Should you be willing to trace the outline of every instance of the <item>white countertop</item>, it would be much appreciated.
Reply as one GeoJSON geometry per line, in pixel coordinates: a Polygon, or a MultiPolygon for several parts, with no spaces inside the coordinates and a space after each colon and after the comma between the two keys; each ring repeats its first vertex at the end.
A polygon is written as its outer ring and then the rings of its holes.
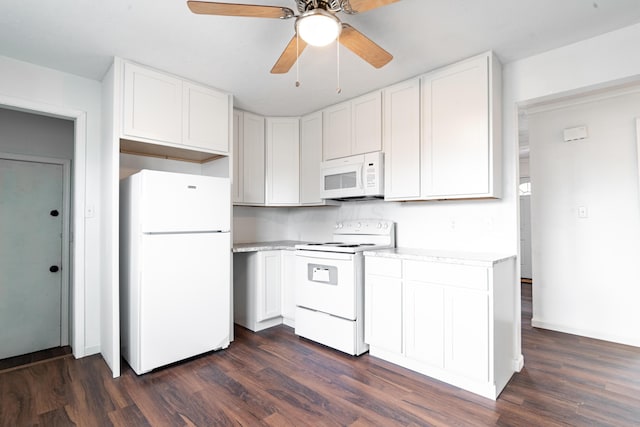
{"type": "Polygon", "coordinates": [[[279,241],[256,242],[244,243],[234,243],[232,252],[236,253],[264,251],[273,250],[294,250],[296,244],[302,244],[309,243],[305,241],[285,240],[279,241]]]}
{"type": "Polygon", "coordinates": [[[431,261],[461,264],[487,266],[491,266],[515,257],[515,255],[510,255],[490,253],[455,251],[448,251],[428,249],[404,248],[398,248],[386,249],[367,251],[363,252],[365,256],[391,258],[422,261],[431,261]]]}

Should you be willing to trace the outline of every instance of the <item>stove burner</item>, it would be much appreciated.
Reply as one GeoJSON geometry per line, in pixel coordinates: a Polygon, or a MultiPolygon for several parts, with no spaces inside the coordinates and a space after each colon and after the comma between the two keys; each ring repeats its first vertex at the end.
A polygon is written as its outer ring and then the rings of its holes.
{"type": "Polygon", "coordinates": [[[340,244],[336,246],[340,247],[349,248],[353,248],[361,246],[362,245],[356,244],[340,244]]]}

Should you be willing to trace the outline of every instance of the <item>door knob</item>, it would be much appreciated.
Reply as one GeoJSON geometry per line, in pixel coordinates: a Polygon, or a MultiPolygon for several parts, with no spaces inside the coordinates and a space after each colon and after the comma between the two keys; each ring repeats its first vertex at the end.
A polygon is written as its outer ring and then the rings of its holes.
{"type": "Polygon", "coordinates": [[[54,273],[59,271],[59,267],[55,265],[54,265],[49,268],[50,273],[51,272],[54,273]]]}
{"type": "Polygon", "coordinates": [[[50,215],[54,217],[57,217],[59,214],[58,210],[54,210],[56,209],[50,211],[50,215]]]}

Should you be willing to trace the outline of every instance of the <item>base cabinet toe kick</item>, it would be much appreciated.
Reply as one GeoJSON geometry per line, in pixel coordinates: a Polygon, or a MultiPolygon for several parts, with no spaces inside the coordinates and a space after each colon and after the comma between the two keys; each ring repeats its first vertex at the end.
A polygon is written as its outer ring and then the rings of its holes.
{"type": "Polygon", "coordinates": [[[460,254],[455,258],[426,253],[421,256],[395,256],[399,251],[391,250],[394,256],[365,252],[365,339],[371,355],[399,365],[477,394],[495,400],[514,373],[514,360],[518,359],[515,347],[518,325],[515,318],[515,256],[486,255],[484,259],[476,254],[460,254]]]}

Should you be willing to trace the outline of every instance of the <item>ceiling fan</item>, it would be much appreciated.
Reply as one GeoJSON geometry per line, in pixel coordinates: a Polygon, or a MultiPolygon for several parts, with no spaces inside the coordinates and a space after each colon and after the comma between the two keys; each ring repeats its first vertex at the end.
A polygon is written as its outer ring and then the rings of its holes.
{"type": "Polygon", "coordinates": [[[380,68],[392,60],[393,56],[349,24],[342,23],[336,15],[339,12],[354,14],[360,13],[399,1],[400,0],[295,0],[299,14],[297,16],[292,9],[286,7],[199,1],[188,0],[187,3],[190,10],[196,14],[285,19],[295,18],[295,33],[270,72],[274,74],[283,74],[289,71],[307,45],[320,46],[326,45],[337,39],[344,46],[376,68],[380,68]]]}

